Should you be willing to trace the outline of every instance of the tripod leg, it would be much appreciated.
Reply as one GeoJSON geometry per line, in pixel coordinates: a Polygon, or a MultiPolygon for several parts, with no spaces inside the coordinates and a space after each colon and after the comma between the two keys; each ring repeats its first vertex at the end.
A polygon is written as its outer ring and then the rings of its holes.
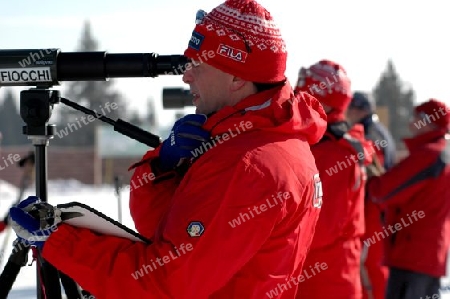
{"type": "MultiPolygon", "coordinates": [[[[62,299],[60,281],[57,269],[55,268],[49,263],[42,258],[40,250],[36,250],[36,258],[38,265],[37,276],[37,282],[39,286],[43,286],[43,288],[38,288],[37,293],[37,299],[62,299]]],[[[47,150],[48,138],[40,136],[33,136],[33,143],[35,147],[35,158],[36,194],[43,202],[47,202],[47,150]]]]}
{"type": "Polygon", "coordinates": [[[81,292],[77,284],[69,277],[60,271],[59,270],[60,279],[61,277],[61,282],[64,288],[66,295],[68,299],[81,299],[85,298],[81,292]]]}
{"type": "Polygon", "coordinates": [[[26,266],[29,249],[29,246],[27,246],[21,242],[17,241],[14,244],[13,251],[8,260],[0,277],[0,299],[6,299],[20,271],[21,267],[26,266]]]}
{"type": "Polygon", "coordinates": [[[61,289],[59,277],[58,270],[51,265],[51,264],[46,261],[39,255],[37,259],[40,266],[37,267],[38,277],[40,277],[37,282],[41,284],[40,285],[44,286],[45,296],[42,292],[42,288],[38,288],[38,299],[62,299],[61,289]]]}
{"type": "Polygon", "coordinates": [[[10,227],[6,227],[5,231],[4,232],[4,237],[2,245],[0,249],[0,266],[3,265],[3,256],[5,252],[7,247],[9,244],[9,240],[12,233],[12,229],[10,227]]]}
{"type": "MultiPolygon", "coordinates": [[[[45,299],[58,299],[62,299],[61,290],[61,284],[62,282],[68,299],[81,299],[83,298],[76,283],[70,278],[64,275],[49,263],[42,258],[39,250],[37,253],[38,257],[38,261],[41,260],[41,269],[43,284],[45,288],[46,295],[45,299]]],[[[47,201],[47,151],[46,144],[35,144],[36,150],[36,180],[37,194],[43,201],[47,201]]],[[[37,299],[44,299],[39,297],[37,299]]]]}

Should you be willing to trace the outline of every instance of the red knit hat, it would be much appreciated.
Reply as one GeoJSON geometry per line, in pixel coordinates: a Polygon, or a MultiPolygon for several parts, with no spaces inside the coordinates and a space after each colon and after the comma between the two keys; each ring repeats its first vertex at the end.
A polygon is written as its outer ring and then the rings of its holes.
{"type": "Polygon", "coordinates": [[[431,122],[432,122],[440,128],[445,129],[450,129],[450,108],[448,107],[442,102],[435,99],[429,99],[428,101],[423,103],[420,105],[415,107],[415,112],[417,116],[421,117],[426,118],[431,122]]]}
{"type": "Polygon", "coordinates": [[[348,106],[352,98],[351,87],[351,83],[343,67],[337,63],[327,60],[322,60],[306,69],[302,67],[300,70],[296,88],[295,89],[296,92],[301,91],[306,92],[314,96],[323,104],[333,108],[332,115],[333,113],[332,121],[341,120],[345,118],[344,113],[348,106]]]}
{"type": "Polygon", "coordinates": [[[216,68],[245,80],[260,83],[274,83],[286,80],[285,74],[287,55],[285,43],[269,12],[254,0],[228,0],[207,14],[198,22],[192,34],[188,47],[183,54],[195,61],[205,62],[216,68]]]}

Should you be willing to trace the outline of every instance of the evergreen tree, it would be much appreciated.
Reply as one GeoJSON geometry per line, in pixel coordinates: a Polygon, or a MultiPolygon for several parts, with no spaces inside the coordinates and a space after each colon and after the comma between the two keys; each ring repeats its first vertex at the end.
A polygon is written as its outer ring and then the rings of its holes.
{"type": "Polygon", "coordinates": [[[28,140],[26,135],[23,134],[22,128],[25,124],[20,115],[19,112],[16,98],[14,96],[11,90],[7,89],[5,95],[4,99],[0,108],[0,130],[2,137],[1,144],[5,146],[31,144],[31,141],[28,140]]]}
{"type": "Polygon", "coordinates": [[[409,120],[412,114],[414,103],[414,91],[405,87],[396,71],[392,61],[389,60],[386,69],[381,76],[377,85],[373,93],[377,106],[383,106],[388,108],[389,114],[389,129],[396,143],[397,148],[405,148],[402,139],[410,135],[409,128],[409,120]]]}
{"type": "MultiPolygon", "coordinates": [[[[68,99],[96,111],[96,112],[114,120],[121,117],[126,114],[125,104],[122,95],[113,89],[113,80],[106,81],[76,81],[69,83],[67,90],[64,95],[68,99]]],[[[58,134],[64,138],[55,138],[55,144],[59,145],[82,146],[93,146],[95,143],[95,137],[96,127],[103,124],[102,121],[89,117],[85,114],[64,105],[60,105],[64,107],[60,111],[60,121],[56,130],[66,130],[68,134],[58,134]]],[[[98,51],[98,43],[92,35],[90,23],[86,21],[83,31],[79,46],[77,50],[81,52],[98,51]]]]}
{"type": "Polygon", "coordinates": [[[143,125],[143,121],[141,117],[138,112],[134,110],[135,111],[130,112],[128,117],[125,121],[130,123],[136,126],[141,127],[143,125]]]}

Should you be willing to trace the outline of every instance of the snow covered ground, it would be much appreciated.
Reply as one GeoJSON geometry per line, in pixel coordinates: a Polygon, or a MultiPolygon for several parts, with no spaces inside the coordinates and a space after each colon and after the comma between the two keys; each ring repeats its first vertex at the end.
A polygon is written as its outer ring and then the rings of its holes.
{"type": "MultiPolygon", "coordinates": [[[[66,203],[75,201],[86,204],[100,211],[106,215],[114,219],[119,220],[119,216],[118,199],[115,193],[113,186],[102,186],[97,188],[90,186],[84,185],[76,181],[50,181],[48,185],[48,202],[54,204],[66,203]]],[[[8,298],[15,299],[36,299],[36,269],[34,263],[33,266],[27,266],[23,267],[12,289],[8,298]]],[[[10,205],[17,197],[18,189],[0,180],[0,216],[5,215],[10,205]]],[[[135,229],[129,213],[128,204],[129,196],[128,192],[129,188],[124,188],[120,194],[122,210],[122,223],[132,229],[135,229]]],[[[8,244],[4,252],[1,252],[2,248],[0,248],[0,271],[3,271],[4,265],[12,250],[11,244],[15,235],[13,232],[10,236],[8,244]]],[[[450,299],[450,275],[442,280],[442,299],[450,299]]],[[[34,186],[25,192],[24,198],[29,195],[35,195],[35,191],[34,186]]],[[[0,246],[2,246],[6,233],[0,234],[0,246]]]]}
{"type": "MultiPolygon", "coordinates": [[[[118,200],[113,186],[103,186],[96,188],[91,186],[83,185],[76,181],[56,181],[48,183],[48,202],[53,204],[66,203],[75,201],[86,204],[100,211],[106,215],[116,220],[119,220],[119,215],[118,200]]],[[[31,266],[26,266],[22,268],[12,289],[8,298],[15,299],[32,299],[36,298],[36,268],[34,264],[31,266]]],[[[18,189],[2,181],[0,181],[0,217],[6,214],[11,203],[15,201],[18,195],[18,189]]],[[[129,197],[129,188],[124,188],[121,193],[122,211],[122,223],[132,229],[135,229],[129,213],[128,203],[129,197]]],[[[3,268],[12,250],[11,244],[15,236],[14,231],[10,236],[8,245],[4,251],[0,253],[0,272],[3,268]]],[[[24,198],[30,195],[36,195],[35,190],[33,186],[25,192],[24,198]]],[[[0,234],[0,246],[2,246],[6,233],[0,234]]],[[[31,262],[31,254],[28,261],[31,262]]]]}

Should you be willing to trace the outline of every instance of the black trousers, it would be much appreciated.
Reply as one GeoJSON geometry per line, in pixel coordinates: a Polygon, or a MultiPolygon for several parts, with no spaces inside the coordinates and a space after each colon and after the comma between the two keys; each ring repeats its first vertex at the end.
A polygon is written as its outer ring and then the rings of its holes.
{"type": "Polygon", "coordinates": [[[386,299],[431,299],[440,298],[439,288],[440,290],[440,278],[433,277],[426,274],[401,269],[393,267],[390,267],[390,271],[386,291],[386,299]]]}

